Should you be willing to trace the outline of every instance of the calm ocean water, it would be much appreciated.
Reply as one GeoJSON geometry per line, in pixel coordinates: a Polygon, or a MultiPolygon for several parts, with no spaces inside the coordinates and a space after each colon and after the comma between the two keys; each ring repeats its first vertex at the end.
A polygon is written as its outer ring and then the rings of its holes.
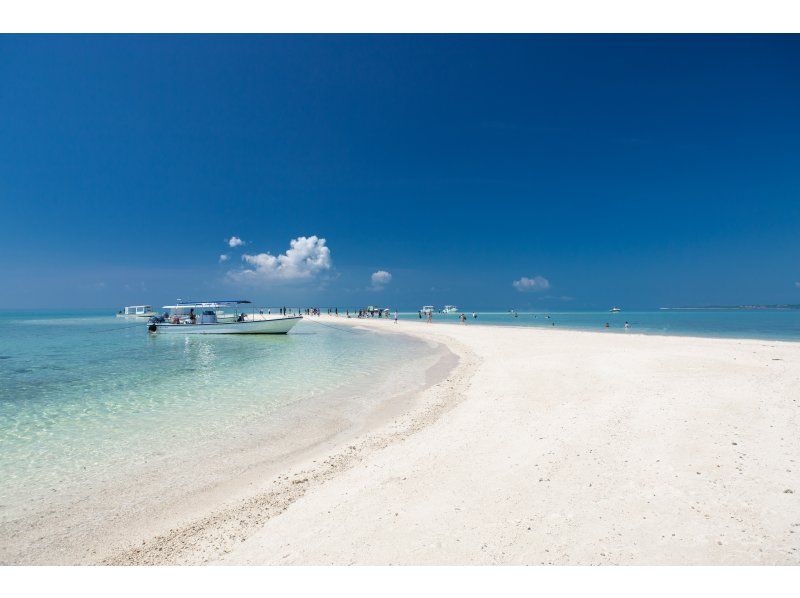
{"type": "Polygon", "coordinates": [[[207,439],[223,439],[260,422],[279,423],[298,402],[322,402],[320,398],[350,391],[353,396],[386,378],[396,365],[419,356],[422,342],[323,326],[301,321],[288,336],[214,336],[148,335],[143,324],[120,319],[101,312],[0,312],[0,479],[0,510],[47,491],[84,476],[99,479],[112,477],[115,470],[164,454],[200,445],[207,439]]]}
{"type": "MultiPolygon", "coordinates": [[[[459,323],[459,313],[465,313],[468,323],[516,326],[549,327],[555,326],[565,328],[583,330],[606,330],[610,332],[625,333],[624,325],[627,320],[631,326],[630,331],[638,333],[729,338],[745,338],[771,340],[800,341],[800,310],[723,310],[699,309],[688,310],[623,311],[619,313],[599,312],[518,312],[516,318],[508,312],[477,312],[477,319],[472,318],[473,311],[463,311],[456,314],[433,314],[434,321],[453,323],[459,323]],[[609,328],[605,329],[605,323],[609,323],[609,328]]],[[[400,313],[402,319],[418,319],[418,313],[400,313]]]]}

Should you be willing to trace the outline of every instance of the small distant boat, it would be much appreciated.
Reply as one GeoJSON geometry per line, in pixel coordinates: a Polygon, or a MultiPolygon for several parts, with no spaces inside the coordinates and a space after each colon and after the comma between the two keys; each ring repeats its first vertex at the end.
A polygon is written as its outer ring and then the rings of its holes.
{"type": "Polygon", "coordinates": [[[618,307],[612,307],[610,310],[611,313],[617,313],[621,312],[621,309],[618,307]]]}
{"type": "Polygon", "coordinates": [[[140,317],[147,318],[155,316],[157,314],[152,310],[152,306],[148,305],[139,305],[137,306],[126,306],[116,314],[117,317],[130,318],[138,318],[140,317]]]}
{"type": "Polygon", "coordinates": [[[423,315],[427,315],[432,314],[435,308],[431,305],[426,305],[422,307],[420,311],[423,315]]]}
{"type": "Polygon", "coordinates": [[[456,313],[458,312],[458,308],[456,306],[450,305],[446,305],[442,308],[441,312],[444,314],[456,313]]]}
{"type": "Polygon", "coordinates": [[[240,305],[252,303],[247,300],[227,300],[225,301],[180,302],[176,305],[162,307],[168,312],[163,316],[151,317],[147,324],[149,333],[214,334],[287,334],[303,316],[289,316],[258,313],[246,313],[240,310],[240,305]],[[223,308],[232,309],[232,313],[228,312],[223,315],[223,308]]]}

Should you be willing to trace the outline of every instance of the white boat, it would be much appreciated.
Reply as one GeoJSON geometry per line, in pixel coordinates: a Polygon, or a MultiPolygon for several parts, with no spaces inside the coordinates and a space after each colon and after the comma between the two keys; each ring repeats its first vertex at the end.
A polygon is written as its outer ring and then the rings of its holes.
{"type": "Polygon", "coordinates": [[[434,311],[434,306],[430,305],[426,305],[421,308],[420,312],[424,315],[432,314],[434,311]]]}
{"type": "Polygon", "coordinates": [[[618,307],[612,307],[610,310],[611,313],[617,313],[621,312],[621,309],[618,307]]]}
{"type": "Polygon", "coordinates": [[[442,310],[442,313],[445,314],[456,313],[458,312],[458,308],[456,306],[450,305],[445,305],[442,310]]]}
{"type": "Polygon", "coordinates": [[[162,307],[167,310],[166,317],[153,317],[148,322],[148,331],[152,333],[205,334],[286,334],[301,320],[302,316],[286,316],[278,314],[248,313],[241,311],[239,306],[252,303],[246,300],[225,300],[227,301],[180,302],[176,305],[162,307]],[[223,308],[231,308],[233,313],[227,312],[221,317],[217,315],[223,312],[223,308]]]}
{"type": "Polygon", "coordinates": [[[152,306],[148,305],[139,305],[137,306],[126,306],[116,314],[117,317],[130,318],[135,318],[144,317],[148,318],[157,315],[152,309],[152,306]]]}

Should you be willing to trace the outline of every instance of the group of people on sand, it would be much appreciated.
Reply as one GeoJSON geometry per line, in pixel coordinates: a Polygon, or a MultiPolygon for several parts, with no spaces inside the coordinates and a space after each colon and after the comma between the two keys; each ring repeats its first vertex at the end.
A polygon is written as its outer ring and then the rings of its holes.
{"type": "MultiPolygon", "coordinates": [[[[353,315],[358,318],[378,318],[393,319],[395,324],[398,322],[399,314],[396,309],[392,314],[388,308],[365,308],[353,312],[353,315]]],[[[424,315],[426,323],[433,323],[433,311],[420,311],[418,313],[418,317],[421,321],[424,315]]],[[[305,310],[298,309],[298,313],[305,313],[306,315],[319,316],[321,312],[320,308],[305,308],[305,310]]],[[[327,308],[327,312],[329,316],[339,316],[339,310],[337,306],[334,308],[327,308]]],[[[459,323],[466,324],[468,317],[464,312],[459,315],[459,323]]],[[[626,331],[631,329],[631,324],[626,320],[623,327],[626,331]]],[[[511,317],[519,317],[517,310],[509,310],[511,317]]],[[[344,314],[347,318],[351,318],[350,310],[346,309],[344,314]]],[[[477,312],[472,312],[472,319],[477,320],[478,316],[477,312]]],[[[605,322],[603,327],[607,329],[611,327],[609,322],[605,322]]],[[[286,307],[280,310],[284,316],[288,311],[286,307]]],[[[545,315],[545,319],[550,319],[550,315],[545,315]]],[[[551,326],[555,326],[555,322],[551,322],[551,326]]],[[[532,317],[537,318],[536,313],[532,317]]],[[[263,313],[262,309],[259,313],[263,313]]]]}
{"type": "Polygon", "coordinates": [[[359,309],[357,317],[360,318],[375,318],[373,317],[382,318],[389,318],[389,309],[359,309]]]}
{"type": "MultiPolygon", "coordinates": [[[[376,308],[370,309],[367,308],[354,311],[352,316],[349,309],[344,309],[344,317],[349,318],[354,316],[358,318],[390,318],[390,310],[387,308],[376,308]]],[[[321,316],[321,308],[314,307],[312,308],[298,308],[298,314],[304,314],[308,316],[321,316]]],[[[329,316],[340,317],[338,306],[331,308],[326,308],[329,316]]],[[[394,311],[394,320],[397,321],[398,317],[398,312],[394,311]]],[[[285,314],[286,307],[280,313],[285,314]]]]}
{"type": "MultiPolygon", "coordinates": [[[[425,317],[426,323],[432,323],[432,319],[433,311],[418,311],[418,317],[421,321],[424,313],[425,317]]],[[[459,317],[460,323],[465,324],[467,320],[467,317],[465,313],[461,313],[459,317]]],[[[473,320],[478,318],[478,314],[473,311],[472,316],[473,320]]]]}

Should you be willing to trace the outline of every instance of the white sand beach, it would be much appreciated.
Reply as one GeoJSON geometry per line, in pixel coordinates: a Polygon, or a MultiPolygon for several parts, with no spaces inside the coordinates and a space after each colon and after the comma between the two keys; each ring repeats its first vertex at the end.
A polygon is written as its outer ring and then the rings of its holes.
{"type": "Polygon", "coordinates": [[[800,344],[746,340],[714,339],[422,323],[321,317],[322,322],[376,329],[392,334],[414,334],[449,347],[460,359],[448,376],[399,408],[395,417],[342,446],[291,467],[271,480],[271,490],[225,505],[212,514],[106,558],[107,563],[356,564],[800,564],[800,420],[800,344]]]}

